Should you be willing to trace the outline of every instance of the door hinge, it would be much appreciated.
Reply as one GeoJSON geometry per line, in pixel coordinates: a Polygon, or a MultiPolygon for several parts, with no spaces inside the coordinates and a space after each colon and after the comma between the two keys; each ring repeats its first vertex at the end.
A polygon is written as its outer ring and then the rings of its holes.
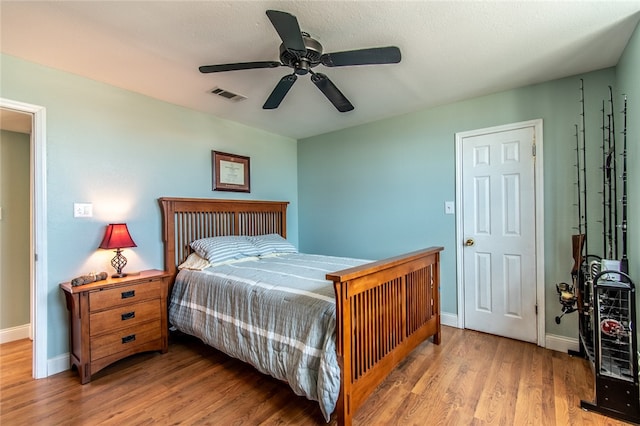
{"type": "Polygon", "coordinates": [[[536,303],[535,308],[535,314],[538,315],[538,306],[536,303]]]}
{"type": "Polygon", "coordinates": [[[535,157],[536,157],[536,146],[535,142],[532,146],[532,156],[535,157]]]}

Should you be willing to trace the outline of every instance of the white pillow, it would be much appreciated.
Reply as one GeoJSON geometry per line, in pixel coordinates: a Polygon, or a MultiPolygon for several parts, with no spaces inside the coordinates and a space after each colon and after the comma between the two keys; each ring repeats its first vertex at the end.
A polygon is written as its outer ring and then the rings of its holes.
{"type": "Polygon", "coordinates": [[[259,251],[259,256],[264,256],[281,253],[297,253],[298,251],[296,247],[278,234],[266,234],[268,235],[251,236],[249,238],[252,243],[259,251]]]}
{"type": "Polygon", "coordinates": [[[192,242],[191,247],[199,256],[206,259],[212,264],[223,262],[234,259],[241,259],[245,257],[254,257],[259,255],[259,251],[257,247],[251,243],[247,236],[221,236],[201,239],[192,242]]]}
{"type": "Polygon", "coordinates": [[[207,268],[211,266],[210,262],[202,257],[196,253],[191,253],[183,263],[178,266],[179,270],[185,269],[198,270],[202,270],[207,268]]]}

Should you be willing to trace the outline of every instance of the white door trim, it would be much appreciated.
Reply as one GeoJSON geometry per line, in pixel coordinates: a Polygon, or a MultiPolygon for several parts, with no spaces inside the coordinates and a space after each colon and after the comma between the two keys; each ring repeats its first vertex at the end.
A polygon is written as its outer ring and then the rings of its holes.
{"type": "Polygon", "coordinates": [[[545,325],[545,297],[544,274],[544,196],[543,173],[543,119],[538,119],[517,123],[456,133],[455,137],[456,177],[456,228],[457,288],[457,303],[458,327],[463,329],[465,325],[464,310],[464,252],[463,247],[462,180],[462,142],[464,138],[497,132],[508,131],[526,127],[533,127],[536,148],[534,172],[535,198],[535,217],[536,277],[537,321],[537,346],[545,347],[546,334],[545,325]]]}
{"type": "Polygon", "coordinates": [[[7,99],[0,97],[0,107],[13,110],[32,114],[31,154],[30,158],[31,192],[31,210],[30,273],[31,297],[31,319],[33,343],[33,359],[32,374],[35,379],[43,378],[48,376],[47,359],[47,302],[48,296],[47,285],[47,234],[46,191],[46,113],[45,107],[28,104],[7,99]]]}

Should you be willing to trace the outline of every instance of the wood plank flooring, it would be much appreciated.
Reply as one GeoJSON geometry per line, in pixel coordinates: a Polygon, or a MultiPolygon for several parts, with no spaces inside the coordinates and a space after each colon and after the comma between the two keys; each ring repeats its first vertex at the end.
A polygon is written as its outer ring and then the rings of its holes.
{"type": "MultiPolygon", "coordinates": [[[[137,355],[113,364],[97,374],[88,385],[80,385],[76,369],[35,381],[31,377],[31,341],[25,340],[0,345],[0,425],[141,425],[145,424],[226,425],[326,425],[317,403],[295,395],[286,384],[259,373],[251,367],[202,344],[196,339],[182,335],[173,335],[167,354],[151,353],[137,355]]],[[[439,347],[429,341],[422,344],[390,375],[357,413],[354,423],[360,425],[621,425],[626,423],[579,409],[580,399],[593,400],[593,381],[590,367],[587,361],[525,343],[466,330],[444,327],[442,343],[439,347]]]]}

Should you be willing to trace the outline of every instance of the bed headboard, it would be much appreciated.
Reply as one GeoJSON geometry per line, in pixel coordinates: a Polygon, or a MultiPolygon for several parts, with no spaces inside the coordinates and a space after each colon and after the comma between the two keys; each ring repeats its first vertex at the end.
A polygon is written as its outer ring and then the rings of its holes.
{"type": "Polygon", "coordinates": [[[164,197],[159,199],[163,217],[163,234],[165,270],[175,276],[177,272],[177,266],[186,260],[191,251],[189,244],[196,239],[218,236],[239,235],[259,235],[277,233],[286,238],[286,210],[289,203],[276,201],[233,200],[188,198],[176,198],[164,197]]]}

